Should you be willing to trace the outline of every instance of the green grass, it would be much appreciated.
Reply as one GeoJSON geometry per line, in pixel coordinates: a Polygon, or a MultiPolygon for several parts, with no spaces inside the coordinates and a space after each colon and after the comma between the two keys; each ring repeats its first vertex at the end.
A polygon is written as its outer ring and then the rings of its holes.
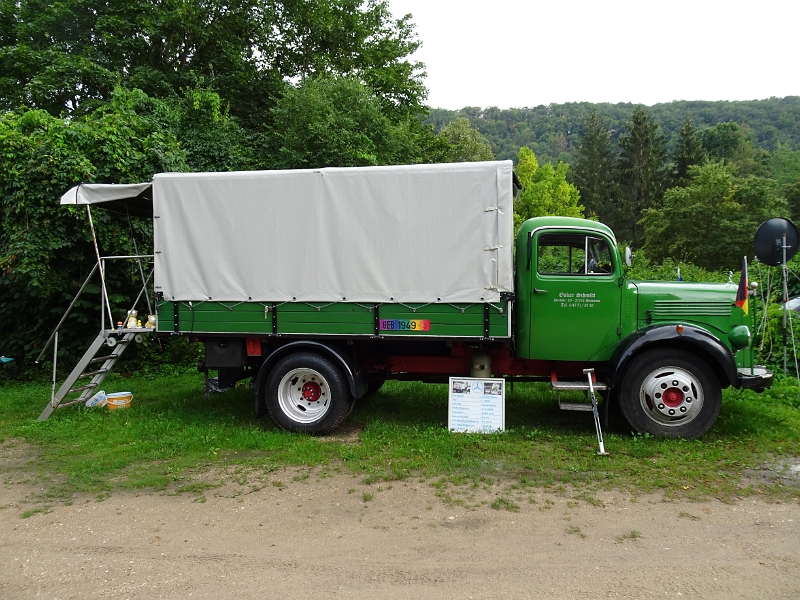
{"type": "Polygon", "coordinates": [[[586,538],[586,536],[578,526],[573,525],[569,525],[566,530],[566,533],[569,535],[577,534],[582,539],[586,538]]]}
{"type": "Polygon", "coordinates": [[[50,505],[43,505],[26,511],[21,514],[21,518],[29,518],[36,514],[47,514],[53,511],[50,505]]]}
{"type": "Polygon", "coordinates": [[[621,535],[616,538],[618,542],[622,542],[629,539],[634,540],[642,538],[642,534],[637,530],[632,530],[621,535]]]}
{"type": "MultiPolygon", "coordinates": [[[[559,412],[555,395],[541,384],[517,384],[507,393],[505,434],[456,434],[446,431],[447,386],[388,382],[377,395],[359,404],[349,420],[363,425],[358,443],[324,440],[279,431],[269,419],[254,421],[252,392],[245,386],[205,399],[198,373],[159,376],[109,377],[104,384],[106,391],[131,391],[134,395],[131,409],[114,411],[76,407],[61,408],[46,422],[35,421],[49,397],[49,384],[8,384],[0,387],[0,442],[27,442],[29,458],[16,466],[4,467],[3,481],[34,480],[47,490],[43,502],[53,498],[67,499],[75,492],[101,493],[123,488],[179,489],[189,473],[216,465],[242,465],[268,472],[281,467],[333,467],[358,474],[365,485],[411,477],[446,483],[447,496],[496,483],[508,485],[506,510],[532,488],[559,490],[569,486],[578,490],[574,499],[597,505],[595,490],[613,488],[639,494],[659,491],[669,497],[730,497],[759,493],[795,498],[800,490],[778,479],[743,479],[746,471],[796,460],[800,453],[800,400],[797,387],[780,380],[770,392],[760,395],[747,391],[725,391],[721,415],[715,427],[699,441],[669,440],[631,434],[617,418],[603,437],[610,457],[596,456],[596,439],[590,413],[559,412]]],[[[184,487],[185,491],[201,496],[206,489],[184,487]]],[[[295,481],[306,481],[308,473],[296,476],[295,481]]]]}
{"type": "Polygon", "coordinates": [[[509,499],[505,497],[501,497],[496,499],[492,502],[491,507],[496,510],[504,509],[511,512],[518,512],[520,507],[516,503],[509,499]]]}

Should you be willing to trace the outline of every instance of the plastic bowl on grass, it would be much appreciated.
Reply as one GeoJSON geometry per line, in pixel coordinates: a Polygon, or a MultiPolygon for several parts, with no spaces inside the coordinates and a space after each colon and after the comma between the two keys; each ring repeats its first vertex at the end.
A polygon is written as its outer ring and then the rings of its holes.
{"type": "Polygon", "coordinates": [[[125,408],[129,408],[132,398],[132,392],[121,392],[119,393],[107,394],[107,406],[109,410],[113,410],[125,408]]]}
{"type": "Polygon", "coordinates": [[[84,403],[88,407],[101,407],[107,405],[107,395],[104,390],[100,390],[84,403]]]}

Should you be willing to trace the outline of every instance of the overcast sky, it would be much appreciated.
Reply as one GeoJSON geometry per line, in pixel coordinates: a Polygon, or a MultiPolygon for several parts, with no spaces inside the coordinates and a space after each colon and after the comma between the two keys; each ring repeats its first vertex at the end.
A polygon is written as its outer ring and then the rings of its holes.
{"type": "Polygon", "coordinates": [[[667,2],[649,0],[487,0],[481,1],[387,0],[395,18],[411,12],[422,47],[414,57],[426,64],[429,106],[452,109],[473,106],[521,107],[572,101],[654,103],[676,100],[740,100],[800,95],[800,0],[671,0],[667,2]]]}

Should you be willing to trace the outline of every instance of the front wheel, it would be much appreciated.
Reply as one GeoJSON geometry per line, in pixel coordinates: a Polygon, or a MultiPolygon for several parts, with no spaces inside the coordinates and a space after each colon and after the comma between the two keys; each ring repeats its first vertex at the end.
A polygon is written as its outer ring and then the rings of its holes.
{"type": "Polygon", "coordinates": [[[618,401],[620,409],[627,420],[636,431],[665,437],[694,439],[701,436],[709,430],[719,415],[721,404],[721,385],[706,362],[695,355],[681,350],[660,349],[645,353],[633,359],[624,376],[619,390],[618,401]]]}
{"type": "Polygon", "coordinates": [[[289,431],[322,434],[332,431],[345,419],[351,407],[350,396],[346,381],[337,367],[325,357],[307,352],[300,352],[285,357],[276,363],[266,380],[266,385],[260,387],[258,401],[262,402],[273,419],[280,427],[289,431]]]}

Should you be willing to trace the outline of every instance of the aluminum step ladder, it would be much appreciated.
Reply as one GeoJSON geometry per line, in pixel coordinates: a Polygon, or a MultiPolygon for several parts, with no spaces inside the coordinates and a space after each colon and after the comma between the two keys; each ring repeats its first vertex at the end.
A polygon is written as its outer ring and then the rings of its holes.
{"type": "MultiPolygon", "coordinates": [[[[69,375],[56,392],[55,387],[55,363],[54,367],[53,391],[50,401],[38,418],[39,422],[48,419],[56,409],[84,402],[93,395],[101,383],[133,340],[141,340],[141,335],[153,331],[148,329],[102,331],[92,343],[69,375]],[[80,392],[78,397],[67,400],[68,395],[80,392]],[[89,382],[77,385],[81,379],[91,378],[89,382]],[[98,364],[100,368],[92,368],[98,364]],[[87,367],[91,369],[86,371],[87,367]]],[[[56,353],[57,351],[57,336],[56,338],[56,353]]]]}
{"type": "MultiPolygon", "coordinates": [[[[595,381],[594,372],[593,368],[583,369],[583,373],[588,376],[586,383],[575,381],[558,382],[553,374],[551,384],[554,390],[558,392],[559,409],[564,410],[581,411],[592,412],[595,426],[598,443],[598,450],[597,454],[601,456],[608,456],[608,452],[606,452],[603,438],[597,399],[594,392],[607,390],[607,384],[595,381]],[[589,402],[580,403],[572,402],[561,402],[561,391],[583,391],[587,392],[589,402]]],[[[603,406],[607,406],[607,401],[603,406]]]]}

